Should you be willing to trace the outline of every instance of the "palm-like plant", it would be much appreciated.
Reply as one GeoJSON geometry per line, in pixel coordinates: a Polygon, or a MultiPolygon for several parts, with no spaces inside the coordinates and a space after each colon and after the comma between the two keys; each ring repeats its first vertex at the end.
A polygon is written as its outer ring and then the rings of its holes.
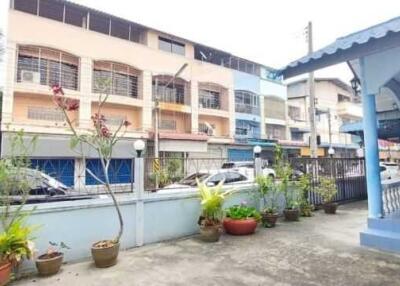
{"type": "Polygon", "coordinates": [[[200,183],[196,178],[201,200],[201,205],[202,211],[201,216],[199,220],[199,224],[205,226],[211,226],[220,224],[223,216],[223,212],[222,207],[226,197],[230,195],[234,191],[232,190],[222,191],[223,181],[222,181],[216,186],[212,187],[208,187],[205,183],[200,183]]]}

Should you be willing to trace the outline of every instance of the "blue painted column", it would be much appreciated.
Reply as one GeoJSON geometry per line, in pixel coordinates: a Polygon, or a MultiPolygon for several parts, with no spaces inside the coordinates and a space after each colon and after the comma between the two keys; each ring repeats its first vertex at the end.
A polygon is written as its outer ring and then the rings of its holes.
{"type": "Polygon", "coordinates": [[[360,59],[361,72],[362,76],[361,82],[362,88],[363,119],[364,138],[365,148],[366,174],[368,201],[368,216],[371,218],[380,218],[383,216],[382,207],[382,197],[380,173],[379,160],[378,130],[376,111],[375,94],[368,92],[367,83],[365,79],[365,74],[363,62],[363,59],[360,59]]]}

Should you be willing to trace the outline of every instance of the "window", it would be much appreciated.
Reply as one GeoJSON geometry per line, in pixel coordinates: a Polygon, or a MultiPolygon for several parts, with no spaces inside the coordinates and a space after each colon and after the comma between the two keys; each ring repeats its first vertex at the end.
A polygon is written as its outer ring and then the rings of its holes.
{"type": "Polygon", "coordinates": [[[122,116],[105,116],[106,120],[106,123],[113,126],[119,126],[126,120],[126,116],[120,115],[122,116]]]}
{"type": "Polygon", "coordinates": [[[213,135],[213,130],[215,130],[215,124],[201,123],[199,123],[198,129],[200,133],[204,133],[209,135],[213,135]]]}
{"type": "Polygon", "coordinates": [[[215,109],[219,109],[221,108],[220,103],[220,93],[215,91],[200,89],[199,92],[199,103],[200,107],[205,108],[215,109]]]}
{"type": "Polygon", "coordinates": [[[14,0],[14,9],[17,10],[28,13],[32,14],[37,15],[38,9],[38,1],[36,0],[26,1],[28,0],[14,0]]]}
{"type": "Polygon", "coordinates": [[[39,3],[40,3],[39,12],[39,16],[63,22],[64,8],[64,4],[61,2],[59,2],[51,0],[40,0],[39,3]]]}
{"type": "Polygon", "coordinates": [[[107,34],[107,36],[110,32],[110,26],[109,28],[110,23],[110,19],[107,17],[106,16],[93,13],[90,13],[90,21],[89,28],[90,30],[105,34],[107,34]]]}
{"type": "Polygon", "coordinates": [[[271,139],[282,140],[286,139],[286,127],[284,126],[272,124],[267,124],[266,127],[266,134],[268,139],[271,139]]]}
{"type": "Polygon", "coordinates": [[[225,174],[223,173],[219,173],[221,174],[217,174],[211,177],[208,182],[213,184],[216,185],[222,181],[225,180],[225,174]]]}
{"type": "Polygon", "coordinates": [[[293,106],[289,106],[289,117],[293,120],[301,120],[301,112],[300,107],[293,106]]]}
{"type": "Polygon", "coordinates": [[[38,120],[51,121],[61,122],[65,120],[64,113],[60,110],[55,108],[35,107],[29,106],[28,109],[28,113],[27,115],[28,119],[38,120]]]}
{"type": "Polygon", "coordinates": [[[172,81],[170,76],[153,76],[152,86],[153,100],[157,97],[159,101],[164,102],[179,104],[185,104],[185,92],[188,88],[186,82],[181,79],[175,79],[172,81]]]}
{"type": "Polygon", "coordinates": [[[264,108],[265,113],[265,117],[277,119],[281,120],[285,120],[286,118],[286,107],[285,100],[282,99],[278,97],[272,96],[267,96],[269,97],[265,97],[264,108]]]}
{"type": "Polygon", "coordinates": [[[337,95],[338,99],[338,102],[349,102],[351,101],[349,96],[343,95],[344,94],[339,94],[337,95]]]}
{"type": "Polygon", "coordinates": [[[227,172],[225,175],[226,178],[225,183],[230,184],[228,183],[233,183],[237,182],[246,181],[247,179],[245,176],[239,173],[235,172],[227,172]]]}
{"type": "Polygon", "coordinates": [[[169,130],[176,130],[176,121],[174,120],[168,120],[162,119],[162,121],[160,123],[160,129],[169,130]]]}
{"type": "Polygon", "coordinates": [[[110,93],[110,94],[126,96],[136,98],[138,97],[138,83],[139,71],[134,68],[127,65],[115,63],[104,61],[97,61],[94,63],[93,78],[93,92],[96,93],[110,93]],[[108,86],[104,85],[109,82],[108,86]]]}
{"type": "Polygon", "coordinates": [[[256,94],[252,92],[248,91],[236,90],[235,93],[235,111],[237,112],[244,113],[260,115],[259,102],[259,96],[256,94]]]}
{"type": "Polygon", "coordinates": [[[185,55],[185,45],[179,42],[175,41],[171,39],[168,39],[164,37],[159,37],[159,49],[164,51],[173,53],[181,55],[185,55]]]}
{"type": "Polygon", "coordinates": [[[114,36],[123,39],[129,40],[129,32],[130,30],[129,23],[122,21],[116,20],[112,20],[111,25],[111,36],[114,36]]]}
{"type": "Polygon", "coordinates": [[[253,121],[241,120],[236,120],[236,129],[235,134],[237,135],[246,137],[251,138],[259,138],[260,136],[260,127],[259,123],[253,121]]]}
{"type": "Polygon", "coordinates": [[[291,140],[296,141],[304,141],[304,133],[298,132],[291,132],[291,140]]]}
{"type": "Polygon", "coordinates": [[[87,12],[85,11],[71,6],[65,5],[65,23],[80,27],[86,28],[87,24],[86,22],[87,20],[87,12]]]}
{"type": "Polygon", "coordinates": [[[20,46],[18,50],[17,78],[17,82],[27,82],[50,86],[57,84],[67,89],[78,90],[78,74],[79,58],[69,54],[56,50],[32,46],[20,46]]]}

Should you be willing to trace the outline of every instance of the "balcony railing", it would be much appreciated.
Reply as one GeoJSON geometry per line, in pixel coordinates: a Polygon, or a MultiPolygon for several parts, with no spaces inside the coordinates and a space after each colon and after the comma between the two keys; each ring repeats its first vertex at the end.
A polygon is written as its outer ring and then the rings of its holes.
{"type": "Polygon", "coordinates": [[[180,89],[170,88],[165,88],[162,86],[158,86],[157,89],[154,85],[153,88],[153,100],[157,99],[161,102],[171,103],[178,104],[188,104],[188,101],[184,94],[180,89]]]}
{"type": "Polygon", "coordinates": [[[243,104],[236,103],[235,106],[235,110],[236,112],[249,114],[260,115],[260,107],[258,106],[253,105],[243,104]]]}
{"type": "Polygon", "coordinates": [[[222,108],[221,107],[219,99],[211,98],[207,96],[199,96],[199,105],[201,108],[216,109],[218,110],[222,108]]]}
{"type": "Polygon", "coordinates": [[[36,84],[48,86],[56,85],[60,85],[64,88],[74,90],[78,90],[79,86],[79,60],[77,57],[55,50],[30,46],[21,46],[19,48],[17,64],[17,82],[36,84]]]}
{"type": "Polygon", "coordinates": [[[391,179],[393,180],[388,180],[383,182],[382,185],[382,196],[383,210],[385,215],[392,214],[390,213],[398,212],[400,209],[400,179],[391,179]]]}

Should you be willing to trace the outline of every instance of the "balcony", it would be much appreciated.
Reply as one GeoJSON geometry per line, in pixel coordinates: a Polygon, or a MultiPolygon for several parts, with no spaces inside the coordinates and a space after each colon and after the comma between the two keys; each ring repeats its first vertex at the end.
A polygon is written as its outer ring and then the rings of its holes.
{"type": "Polygon", "coordinates": [[[351,102],[339,102],[337,105],[337,115],[343,119],[350,120],[358,120],[362,118],[362,108],[360,104],[358,104],[351,102]]]}
{"type": "Polygon", "coordinates": [[[250,105],[246,104],[236,103],[235,106],[235,112],[242,113],[257,115],[260,115],[260,107],[258,106],[250,105]]]}
{"type": "Polygon", "coordinates": [[[79,90],[79,58],[70,54],[57,50],[33,46],[18,46],[17,71],[16,81],[28,87],[35,87],[40,86],[48,87],[54,85],[60,85],[65,89],[73,90],[75,91],[79,90]]]}

